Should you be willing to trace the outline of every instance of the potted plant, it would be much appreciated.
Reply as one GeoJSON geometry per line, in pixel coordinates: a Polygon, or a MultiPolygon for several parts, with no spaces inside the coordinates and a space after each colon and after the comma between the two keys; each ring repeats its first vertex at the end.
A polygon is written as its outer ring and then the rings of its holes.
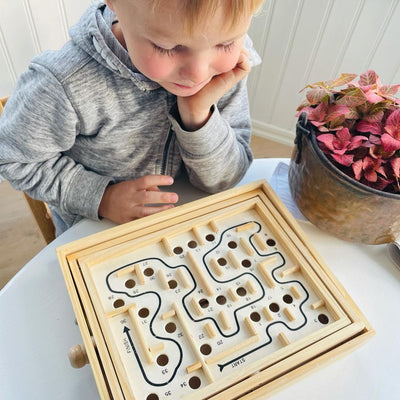
{"type": "Polygon", "coordinates": [[[354,74],[343,74],[337,79],[312,84],[307,86],[306,100],[299,106],[295,150],[293,154],[289,171],[289,183],[293,198],[301,211],[312,223],[342,239],[371,244],[379,244],[393,241],[400,236],[400,100],[395,96],[399,89],[400,85],[382,85],[378,76],[374,71],[370,70],[358,76],[354,74]]]}

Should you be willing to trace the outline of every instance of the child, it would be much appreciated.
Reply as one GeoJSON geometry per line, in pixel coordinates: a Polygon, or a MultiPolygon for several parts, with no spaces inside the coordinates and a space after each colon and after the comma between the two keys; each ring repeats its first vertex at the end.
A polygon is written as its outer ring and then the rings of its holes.
{"type": "Polygon", "coordinates": [[[174,178],[184,169],[194,186],[209,192],[216,192],[233,186],[243,177],[253,158],[249,145],[251,132],[245,78],[250,70],[250,63],[258,63],[259,59],[246,34],[252,16],[264,0],[106,0],[106,4],[95,1],[76,25],[70,29],[71,40],[59,51],[47,52],[34,58],[27,72],[21,75],[0,119],[0,175],[11,182],[15,189],[25,191],[32,197],[46,201],[50,206],[58,234],[84,217],[95,219],[105,217],[117,223],[122,223],[173,207],[179,198],[176,193],[160,191],[159,186],[171,185],[174,178]]]}

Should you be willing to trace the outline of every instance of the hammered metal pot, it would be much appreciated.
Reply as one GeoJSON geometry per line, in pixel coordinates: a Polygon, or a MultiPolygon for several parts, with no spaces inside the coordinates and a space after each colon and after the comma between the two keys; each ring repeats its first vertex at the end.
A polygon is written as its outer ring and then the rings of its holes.
{"type": "Polygon", "coordinates": [[[311,125],[307,124],[306,114],[304,112],[299,118],[296,130],[295,148],[291,159],[289,171],[289,184],[292,196],[299,209],[308,220],[322,230],[344,240],[368,244],[380,244],[392,242],[400,237],[400,195],[379,191],[368,187],[352,179],[333,165],[318,146],[316,137],[311,125]]]}

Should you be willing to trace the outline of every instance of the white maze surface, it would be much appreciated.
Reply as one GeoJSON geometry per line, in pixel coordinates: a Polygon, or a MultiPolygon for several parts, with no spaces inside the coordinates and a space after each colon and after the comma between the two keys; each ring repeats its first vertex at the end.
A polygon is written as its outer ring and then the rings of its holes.
{"type": "Polygon", "coordinates": [[[338,317],[331,313],[326,301],[298,261],[290,258],[257,212],[253,209],[202,224],[176,235],[170,235],[147,245],[135,247],[127,254],[103,262],[91,269],[91,274],[105,318],[109,338],[117,352],[127,383],[135,398],[149,400],[176,399],[194,396],[207,386],[215,384],[221,390],[226,386],[257,372],[296,351],[296,343],[306,344],[309,336],[321,331],[321,338],[338,317]]]}

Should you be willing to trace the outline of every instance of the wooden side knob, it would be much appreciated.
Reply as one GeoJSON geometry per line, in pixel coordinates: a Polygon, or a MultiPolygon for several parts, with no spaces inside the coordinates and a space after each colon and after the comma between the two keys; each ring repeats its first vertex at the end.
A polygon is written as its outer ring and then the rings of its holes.
{"type": "Polygon", "coordinates": [[[71,365],[74,368],[81,368],[85,365],[90,363],[89,362],[88,357],[85,349],[83,345],[76,345],[72,347],[71,347],[68,353],[68,357],[71,365]]]}

